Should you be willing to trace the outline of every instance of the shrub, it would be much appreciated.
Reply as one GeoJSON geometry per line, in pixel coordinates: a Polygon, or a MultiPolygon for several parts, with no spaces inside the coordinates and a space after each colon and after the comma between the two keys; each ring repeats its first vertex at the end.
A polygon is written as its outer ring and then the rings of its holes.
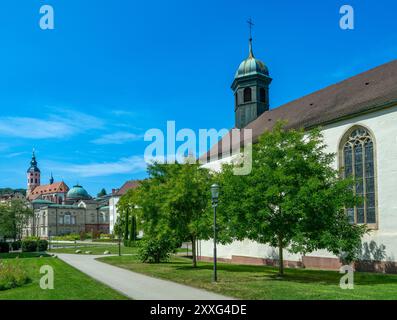
{"type": "Polygon", "coordinates": [[[11,247],[13,251],[16,251],[21,249],[21,241],[19,240],[11,243],[11,247]]]}
{"type": "Polygon", "coordinates": [[[82,230],[79,234],[80,240],[82,241],[86,240],[86,233],[83,231],[82,230]]]}
{"type": "Polygon", "coordinates": [[[0,242],[0,253],[9,253],[10,249],[10,247],[9,243],[5,242],[0,242]]]}
{"type": "Polygon", "coordinates": [[[14,288],[22,286],[30,281],[30,280],[25,270],[18,265],[20,264],[10,264],[0,263],[0,291],[14,288]]]}
{"type": "Polygon", "coordinates": [[[80,234],[67,234],[69,235],[56,236],[52,237],[53,240],[62,241],[73,241],[82,239],[80,234]]]}
{"type": "Polygon", "coordinates": [[[168,261],[170,257],[171,253],[174,253],[176,249],[175,242],[170,239],[166,237],[161,237],[157,239],[150,238],[152,239],[147,239],[140,241],[138,252],[139,259],[145,263],[158,263],[168,261]]]}
{"type": "Polygon", "coordinates": [[[37,250],[40,251],[46,251],[48,248],[48,241],[46,240],[41,240],[37,241],[37,250]]]}
{"type": "Polygon", "coordinates": [[[21,245],[22,251],[23,252],[33,252],[37,251],[37,245],[38,241],[36,240],[25,240],[27,239],[23,240],[21,245]]]}
{"type": "Polygon", "coordinates": [[[94,239],[99,239],[100,237],[100,232],[96,230],[93,230],[91,233],[91,237],[94,241],[94,239]]]}

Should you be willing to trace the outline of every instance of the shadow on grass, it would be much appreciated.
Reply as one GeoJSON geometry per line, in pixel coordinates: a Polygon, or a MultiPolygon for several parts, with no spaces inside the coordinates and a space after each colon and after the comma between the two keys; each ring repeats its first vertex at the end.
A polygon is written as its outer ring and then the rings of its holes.
{"type": "MultiPolygon", "coordinates": [[[[278,275],[278,269],[270,266],[257,266],[243,265],[223,264],[221,263],[217,265],[218,269],[218,272],[231,273],[247,273],[247,277],[243,277],[242,281],[246,281],[249,279],[256,281],[260,280],[284,282],[293,282],[305,284],[339,285],[340,278],[344,275],[336,271],[311,270],[305,269],[285,269],[285,274],[281,279],[278,275]]],[[[375,273],[355,272],[354,275],[354,280],[356,285],[369,285],[384,284],[397,285],[397,275],[375,273]]],[[[175,261],[170,264],[178,264],[182,266],[175,266],[175,270],[179,270],[195,272],[195,271],[200,270],[213,271],[213,265],[208,263],[199,264],[196,269],[184,262],[177,262],[175,261]]],[[[238,276],[230,280],[238,281],[238,276]]]]}
{"type": "MultiPolygon", "coordinates": [[[[292,282],[306,284],[331,285],[338,286],[340,280],[343,275],[336,271],[312,270],[299,268],[295,269],[289,268],[285,268],[285,275],[281,278],[278,277],[278,268],[270,266],[259,266],[218,263],[218,272],[224,275],[223,281],[229,282],[230,281],[236,282],[257,281],[292,282]]],[[[213,264],[208,262],[199,262],[197,267],[193,268],[191,259],[180,257],[174,257],[170,261],[158,264],[146,264],[149,266],[162,266],[170,268],[170,272],[174,272],[182,271],[188,274],[191,273],[193,278],[195,278],[194,273],[202,271],[211,273],[213,269],[213,264]]],[[[397,275],[359,272],[354,272],[354,278],[355,284],[361,286],[383,284],[396,285],[397,290],[397,275]]],[[[135,257],[124,257],[122,261],[114,257],[104,258],[100,258],[103,262],[111,261],[116,265],[122,265],[127,267],[132,264],[143,264],[135,257]]]]}
{"type": "Polygon", "coordinates": [[[0,256],[0,260],[3,259],[17,259],[38,258],[41,256],[44,257],[51,257],[50,255],[45,252],[23,252],[25,253],[19,252],[13,252],[11,253],[1,253],[0,256]]]}

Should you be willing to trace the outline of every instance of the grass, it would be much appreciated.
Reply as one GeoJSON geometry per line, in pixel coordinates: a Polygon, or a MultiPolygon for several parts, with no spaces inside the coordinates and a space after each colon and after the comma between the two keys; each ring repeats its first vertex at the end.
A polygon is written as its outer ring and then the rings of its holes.
{"type": "Polygon", "coordinates": [[[342,290],[339,286],[339,282],[342,275],[335,271],[324,271],[301,269],[286,269],[284,278],[280,280],[277,276],[277,268],[262,266],[235,265],[222,263],[218,263],[218,274],[219,282],[215,284],[211,282],[213,265],[211,263],[199,262],[197,269],[192,268],[190,259],[179,257],[173,257],[170,262],[159,264],[142,264],[136,256],[123,256],[121,257],[105,257],[98,260],[130,270],[155,277],[165,279],[211,291],[228,296],[245,299],[271,300],[269,299],[284,300],[296,299],[301,300],[343,300],[386,299],[393,300],[397,299],[397,275],[388,275],[369,273],[354,273],[354,290],[342,290]]]}
{"type": "Polygon", "coordinates": [[[18,264],[24,268],[27,272],[31,282],[21,287],[16,288],[3,291],[0,291],[0,300],[123,300],[127,298],[110,288],[89,277],[60,260],[41,253],[12,253],[10,254],[0,254],[0,259],[10,264],[18,264]],[[53,267],[54,271],[54,290],[44,290],[40,288],[40,278],[44,275],[40,274],[40,268],[44,265],[48,265],[53,267]],[[15,259],[18,255],[20,259],[15,259]],[[41,258],[38,256],[45,255],[41,258]]]}
{"type": "MultiPolygon", "coordinates": [[[[77,247],[73,244],[68,244],[61,248],[51,249],[50,253],[64,253],[75,254],[76,250],[81,250],[83,255],[86,251],[91,251],[93,255],[103,255],[105,251],[109,251],[112,254],[118,254],[119,250],[118,245],[105,245],[97,244],[99,245],[93,244],[87,245],[77,244],[77,247]]],[[[137,251],[136,247],[124,247],[122,244],[121,249],[121,254],[136,254],[137,251]]]]}

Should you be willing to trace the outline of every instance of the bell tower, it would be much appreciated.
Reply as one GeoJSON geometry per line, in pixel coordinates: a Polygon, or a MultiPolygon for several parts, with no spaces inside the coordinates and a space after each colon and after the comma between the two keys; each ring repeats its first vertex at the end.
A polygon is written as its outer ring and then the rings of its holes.
{"type": "Polygon", "coordinates": [[[30,166],[27,171],[27,195],[28,197],[37,186],[40,186],[40,183],[41,173],[37,165],[37,162],[35,154],[35,150],[33,150],[32,157],[30,164],[30,166]]]}
{"type": "Polygon", "coordinates": [[[272,80],[269,75],[268,67],[260,60],[255,58],[253,51],[251,31],[253,24],[250,18],[248,22],[250,26],[249,51],[248,58],[241,63],[235,75],[235,77],[231,87],[234,93],[235,99],[235,127],[240,129],[246,126],[257,118],[263,113],[269,109],[269,86],[272,80]]]}

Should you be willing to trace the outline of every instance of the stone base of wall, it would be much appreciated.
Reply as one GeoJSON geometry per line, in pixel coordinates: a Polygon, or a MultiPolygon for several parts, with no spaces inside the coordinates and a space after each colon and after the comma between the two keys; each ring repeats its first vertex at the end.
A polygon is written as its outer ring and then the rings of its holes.
{"type": "Polygon", "coordinates": [[[302,259],[303,266],[306,268],[314,269],[329,270],[339,270],[342,265],[343,265],[338,258],[313,257],[311,256],[303,256],[302,259]]]}
{"type": "MultiPolygon", "coordinates": [[[[301,261],[296,261],[284,260],[284,266],[291,268],[301,268],[325,270],[339,270],[342,265],[340,259],[336,258],[315,257],[309,256],[303,256],[301,261]]],[[[364,272],[389,273],[397,273],[397,262],[391,261],[386,262],[362,261],[351,264],[355,271],[364,272]]],[[[268,259],[244,256],[237,256],[233,255],[231,259],[221,258],[216,259],[220,262],[244,265],[264,265],[278,267],[278,261],[273,259],[268,259]]],[[[210,262],[214,261],[212,257],[199,256],[197,260],[210,262]]]]}
{"type": "MultiPolygon", "coordinates": [[[[274,266],[274,267],[278,266],[278,261],[273,259],[266,259],[253,257],[243,256],[239,256],[233,255],[231,259],[222,258],[218,258],[217,261],[227,263],[237,264],[244,265],[259,265],[274,266]]],[[[292,268],[296,268],[303,267],[302,262],[298,261],[296,261],[284,260],[284,266],[287,267],[292,268]]],[[[214,258],[210,257],[200,256],[197,260],[203,261],[212,262],[214,258]]]]}

